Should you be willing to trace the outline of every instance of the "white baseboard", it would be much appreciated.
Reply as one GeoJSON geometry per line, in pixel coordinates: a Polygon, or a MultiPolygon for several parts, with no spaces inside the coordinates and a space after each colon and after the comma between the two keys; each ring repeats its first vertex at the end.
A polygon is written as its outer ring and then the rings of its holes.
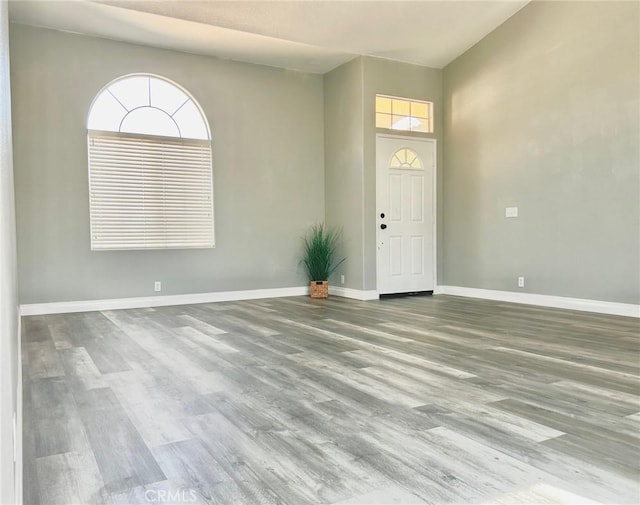
{"type": "Polygon", "coordinates": [[[334,286],[329,285],[329,294],[341,297],[349,298],[363,301],[370,300],[375,300],[379,299],[379,295],[377,291],[373,290],[357,290],[357,289],[334,286]]]}
{"type": "Polygon", "coordinates": [[[302,287],[295,287],[217,292],[177,295],[173,295],[127,298],[60,302],[25,304],[21,305],[20,312],[22,316],[78,312],[166,306],[229,301],[309,295],[309,286],[302,287]]]}
{"type": "MultiPolygon", "coordinates": [[[[78,301],[24,304],[20,308],[20,314],[25,316],[64,313],[152,307],[216,302],[299,296],[307,295],[309,291],[308,286],[296,287],[234,291],[175,295],[78,301]]],[[[444,294],[567,309],[640,318],[640,305],[546,295],[440,285],[435,287],[434,294],[444,294]]],[[[360,290],[329,285],[329,291],[331,295],[359,300],[375,300],[380,297],[376,290],[360,290]]]]}
{"type": "Polygon", "coordinates": [[[22,357],[21,318],[18,316],[18,346],[17,350],[18,368],[18,373],[16,389],[16,395],[17,401],[15,413],[16,417],[14,448],[14,468],[15,504],[23,504],[23,409],[23,392],[22,357]]]}
{"type": "Polygon", "coordinates": [[[437,286],[433,294],[446,294],[467,297],[526,304],[573,310],[608,314],[640,318],[640,305],[585,299],[573,298],[557,296],[483,289],[454,286],[437,286]]]}

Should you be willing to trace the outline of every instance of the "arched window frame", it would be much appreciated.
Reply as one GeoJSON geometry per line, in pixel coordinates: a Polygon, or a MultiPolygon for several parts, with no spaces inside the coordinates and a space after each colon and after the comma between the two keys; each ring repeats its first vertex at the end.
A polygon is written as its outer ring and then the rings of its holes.
{"type": "Polygon", "coordinates": [[[393,169],[401,169],[422,170],[423,168],[422,163],[417,153],[412,149],[406,147],[402,147],[394,152],[389,162],[389,167],[393,169]]]}
{"type": "MultiPolygon", "coordinates": [[[[115,79],[102,88],[92,102],[87,118],[88,159],[91,241],[91,250],[211,248],[215,247],[211,134],[207,119],[201,107],[189,92],[173,81],[154,74],[129,74],[115,79]],[[162,110],[177,125],[175,130],[158,129],[159,122],[146,123],[153,127],[147,129],[143,122],[135,128],[123,128],[127,116],[142,108],[162,110]],[[128,79],[139,87],[141,82],[140,78],[147,78],[149,83],[148,103],[127,103],[128,107],[111,92],[111,87],[126,85],[128,79]],[[152,103],[152,82],[171,90],[174,98],[182,96],[186,99],[176,110],[163,110],[152,103]],[[101,113],[113,116],[102,121],[95,117],[96,105],[107,93],[111,94],[123,110],[100,107],[101,113]],[[192,122],[183,129],[173,116],[188,102],[192,108],[189,112],[192,122]],[[186,131],[199,138],[191,138],[184,135],[186,131]]],[[[112,101],[113,108],[118,106],[112,101]]]]}

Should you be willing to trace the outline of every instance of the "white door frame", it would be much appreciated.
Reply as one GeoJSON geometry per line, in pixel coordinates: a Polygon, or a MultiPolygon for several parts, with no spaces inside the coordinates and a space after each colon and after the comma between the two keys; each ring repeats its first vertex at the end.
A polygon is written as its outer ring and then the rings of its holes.
{"type": "Polygon", "coordinates": [[[423,137],[400,135],[396,135],[384,133],[377,133],[376,138],[375,178],[376,184],[375,220],[376,228],[376,289],[380,294],[380,271],[378,246],[380,239],[380,229],[378,225],[378,215],[377,211],[378,207],[377,188],[378,179],[377,150],[378,140],[381,138],[387,138],[414,141],[429,142],[433,144],[434,167],[432,181],[433,223],[432,227],[433,239],[433,264],[434,294],[438,286],[437,269],[437,223],[438,219],[437,212],[437,173],[438,169],[437,162],[437,139],[429,137],[423,137]]]}

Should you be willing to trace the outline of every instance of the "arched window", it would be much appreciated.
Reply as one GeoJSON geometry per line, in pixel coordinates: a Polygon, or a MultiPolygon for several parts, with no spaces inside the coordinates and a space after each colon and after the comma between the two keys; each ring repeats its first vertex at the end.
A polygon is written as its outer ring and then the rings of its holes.
{"type": "Polygon", "coordinates": [[[105,87],[94,99],[89,112],[87,125],[88,133],[89,181],[92,250],[129,249],[201,248],[214,247],[213,188],[211,157],[211,136],[205,116],[196,101],[176,84],[158,76],[148,75],[128,75],[115,80],[105,87]]]}
{"type": "Polygon", "coordinates": [[[423,169],[422,164],[416,152],[411,149],[407,148],[401,148],[394,153],[391,159],[390,164],[390,168],[409,169],[423,169]]]}

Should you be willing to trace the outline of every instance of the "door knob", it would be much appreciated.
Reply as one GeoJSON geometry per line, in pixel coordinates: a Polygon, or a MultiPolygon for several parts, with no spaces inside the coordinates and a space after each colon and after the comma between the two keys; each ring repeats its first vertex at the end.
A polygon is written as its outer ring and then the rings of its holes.
{"type": "Polygon", "coordinates": [[[387,225],[385,224],[381,224],[380,227],[382,230],[386,229],[387,227],[387,225]]]}

